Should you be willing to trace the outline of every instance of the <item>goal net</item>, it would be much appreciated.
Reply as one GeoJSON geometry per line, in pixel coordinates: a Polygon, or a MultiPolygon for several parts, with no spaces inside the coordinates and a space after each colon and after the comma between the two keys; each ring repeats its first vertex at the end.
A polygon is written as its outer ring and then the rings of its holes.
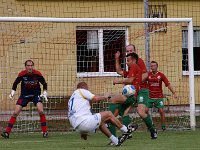
{"type": "MultiPolygon", "coordinates": [[[[158,20],[154,18],[150,24],[149,20],[140,18],[136,19],[117,19],[107,18],[109,19],[75,18],[16,18],[2,17],[0,21],[0,37],[1,41],[0,50],[0,75],[1,79],[0,100],[0,116],[1,127],[5,128],[10,117],[14,109],[16,101],[20,93],[20,84],[18,86],[14,101],[10,101],[8,97],[15,79],[20,71],[24,69],[24,62],[28,59],[34,60],[35,65],[35,69],[40,71],[46,79],[48,86],[48,102],[44,102],[45,113],[47,117],[47,123],[50,131],[68,131],[72,129],[69,124],[67,116],[67,103],[70,96],[76,88],[77,82],[82,81],[87,82],[91,91],[96,94],[106,94],[104,93],[119,94],[122,92],[122,85],[113,85],[112,82],[115,78],[123,78],[115,73],[115,61],[114,56],[117,51],[121,52],[120,59],[122,68],[127,69],[125,57],[125,46],[129,44],[134,44],[140,57],[147,63],[146,59],[144,23],[148,23],[149,39],[149,47],[150,61],[154,60],[158,62],[159,66],[158,70],[164,73],[174,87],[179,97],[175,99],[167,88],[163,86],[164,92],[166,94],[165,103],[165,109],[168,129],[189,129],[195,126],[194,110],[193,95],[194,85],[190,83],[193,81],[193,75],[188,76],[188,47],[188,32],[184,32],[182,27],[187,27],[190,20],[178,19],[158,20]],[[162,28],[153,28],[162,24],[162,28]]],[[[29,103],[27,107],[22,110],[12,131],[40,131],[40,124],[37,110],[33,103],[29,103]]],[[[136,111],[136,106],[129,112],[134,122],[138,123],[141,127],[144,126],[136,111]]],[[[156,108],[152,108],[150,112],[156,124],[157,128],[160,128],[160,116],[156,108]]],[[[108,102],[92,104],[94,112],[107,110],[108,102]]]]}

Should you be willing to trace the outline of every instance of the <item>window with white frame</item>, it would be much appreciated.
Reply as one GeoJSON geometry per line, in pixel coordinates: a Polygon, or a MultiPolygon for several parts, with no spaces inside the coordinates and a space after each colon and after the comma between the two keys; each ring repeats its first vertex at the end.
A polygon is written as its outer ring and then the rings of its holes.
{"type": "MultiPolygon", "coordinates": [[[[194,63],[194,75],[200,75],[200,60],[199,62],[200,54],[200,27],[198,28],[199,27],[194,27],[193,38],[193,47],[194,63]]],[[[187,75],[189,74],[188,69],[188,31],[187,29],[183,29],[182,32],[182,67],[183,75],[187,75]]]]}
{"type": "Polygon", "coordinates": [[[77,55],[77,72],[79,77],[105,76],[116,76],[117,74],[115,70],[115,53],[120,50],[121,56],[121,67],[125,69],[126,68],[125,59],[124,61],[125,55],[125,46],[127,43],[127,28],[123,27],[118,27],[114,28],[104,27],[93,28],[83,27],[78,27],[76,31],[76,35],[77,55]]]}

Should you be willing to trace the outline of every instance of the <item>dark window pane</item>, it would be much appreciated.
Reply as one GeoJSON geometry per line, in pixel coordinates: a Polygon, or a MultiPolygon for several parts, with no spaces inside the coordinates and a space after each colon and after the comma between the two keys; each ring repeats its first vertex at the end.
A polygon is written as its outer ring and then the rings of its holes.
{"type": "Polygon", "coordinates": [[[123,30],[104,30],[103,33],[103,42],[104,62],[104,71],[107,72],[116,72],[115,67],[115,56],[114,56],[117,51],[120,51],[121,55],[121,60],[122,66],[120,67],[125,68],[126,66],[124,62],[125,62],[125,51],[124,53],[125,45],[125,31],[123,30]]]}
{"type": "Polygon", "coordinates": [[[200,69],[200,59],[199,61],[200,57],[200,47],[194,47],[194,69],[195,71],[199,71],[200,69]]]}
{"type": "MultiPolygon", "coordinates": [[[[194,30],[193,35],[194,39],[193,40],[193,47],[194,63],[194,71],[200,71],[200,60],[199,62],[200,55],[199,36],[200,30],[194,30]]],[[[188,37],[188,31],[186,30],[182,30],[182,40],[183,38],[182,45],[182,69],[183,71],[187,71],[189,70],[188,59],[188,47],[187,49],[188,43],[187,45],[188,40],[187,35],[188,37]]]]}
{"type": "MultiPolygon", "coordinates": [[[[199,71],[200,69],[200,60],[199,62],[200,54],[200,47],[195,47],[193,48],[194,62],[194,71],[199,71]]],[[[186,48],[182,48],[182,57],[183,55],[182,59],[183,57],[182,62],[182,69],[183,71],[187,71],[189,70],[188,67],[189,66],[188,61],[188,49],[186,48]]]]}
{"type": "Polygon", "coordinates": [[[87,42],[87,30],[77,30],[76,32],[76,36],[77,54],[77,72],[98,72],[99,70],[99,50],[97,49],[88,49],[87,42]]]}
{"type": "Polygon", "coordinates": [[[188,49],[186,48],[182,48],[182,70],[184,71],[188,71],[188,49]]]}

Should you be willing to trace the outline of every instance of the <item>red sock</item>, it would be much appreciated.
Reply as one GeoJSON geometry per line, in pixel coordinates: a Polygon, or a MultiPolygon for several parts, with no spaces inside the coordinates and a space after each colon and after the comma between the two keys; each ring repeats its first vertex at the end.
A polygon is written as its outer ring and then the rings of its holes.
{"type": "Polygon", "coordinates": [[[43,133],[46,132],[47,132],[46,119],[45,115],[43,114],[41,115],[40,116],[41,128],[43,133]]]}
{"type": "Polygon", "coordinates": [[[6,127],[6,131],[9,135],[11,131],[13,126],[16,121],[16,117],[11,116],[11,117],[9,121],[8,126],[6,127]]]}

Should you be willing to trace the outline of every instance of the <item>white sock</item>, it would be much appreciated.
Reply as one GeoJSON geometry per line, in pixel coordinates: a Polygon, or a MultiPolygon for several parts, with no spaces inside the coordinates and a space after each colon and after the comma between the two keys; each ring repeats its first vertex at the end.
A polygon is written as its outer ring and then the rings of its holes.
{"type": "Polygon", "coordinates": [[[118,138],[113,135],[111,135],[110,139],[116,146],[118,143],[118,138]]]}
{"type": "Polygon", "coordinates": [[[127,132],[128,130],[126,126],[124,125],[123,124],[122,128],[119,129],[123,132],[127,132]]]}

